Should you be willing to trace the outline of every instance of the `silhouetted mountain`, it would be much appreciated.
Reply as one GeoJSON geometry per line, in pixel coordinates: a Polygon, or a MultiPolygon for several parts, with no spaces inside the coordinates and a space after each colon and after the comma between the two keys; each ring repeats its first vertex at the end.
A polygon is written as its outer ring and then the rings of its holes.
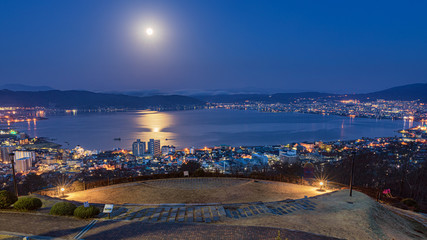
{"type": "Polygon", "coordinates": [[[20,91],[0,90],[0,106],[14,106],[31,107],[36,106],[67,109],[66,108],[88,109],[114,107],[115,108],[129,108],[140,109],[154,107],[168,108],[172,109],[185,106],[202,105],[205,103],[197,99],[185,96],[173,95],[141,97],[113,94],[96,93],[87,91],[57,91],[59,90],[32,92],[20,91]]]}
{"type": "Polygon", "coordinates": [[[406,101],[419,100],[422,102],[427,102],[427,83],[421,83],[417,84],[413,84],[396,87],[376,92],[364,94],[337,94],[313,92],[289,93],[265,94],[229,94],[207,95],[203,95],[193,96],[201,100],[209,102],[236,103],[241,103],[247,101],[255,101],[267,103],[289,103],[297,99],[305,98],[308,99],[321,99],[325,98],[348,99],[371,100],[379,99],[392,100],[402,100],[406,101]]]}
{"type": "Polygon", "coordinates": [[[6,84],[0,86],[0,90],[3,89],[5,89],[13,91],[45,91],[54,90],[53,88],[46,86],[32,86],[20,84],[6,84]]]}
{"type": "Polygon", "coordinates": [[[296,100],[296,99],[305,98],[317,99],[322,97],[335,96],[335,94],[322,93],[316,92],[303,92],[301,93],[287,93],[265,94],[228,94],[214,95],[210,95],[194,96],[197,98],[204,101],[211,102],[234,103],[239,103],[247,101],[254,101],[268,103],[289,103],[296,100]]]}
{"type": "Polygon", "coordinates": [[[375,99],[396,100],[403,100],[407,101],[418,100],[418,99],[422,102],[427,102],[427,83],[416,83],[418,84],[413,84],[395,87],[380,91],[366,94],[356,94],[357,98],[362,99],[375,99]]]}

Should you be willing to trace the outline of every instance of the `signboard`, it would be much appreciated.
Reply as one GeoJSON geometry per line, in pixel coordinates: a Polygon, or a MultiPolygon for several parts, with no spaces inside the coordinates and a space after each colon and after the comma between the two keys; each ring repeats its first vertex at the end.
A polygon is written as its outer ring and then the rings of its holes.
{"type": "Polygon", "coordinates": [[[89,203],[86,201],[85,203],[84,201],[84,206],[85,208],[89,207],[89,203]]]}
{"type": "Polygon", "coordinates": [[[110,214],[113,210],[114,205],[112,204],[105,204],[103,211],[103,213],[107,213],[110,214]]]}
{"type": "Polygon", "coordinates": [[[188,176],[187,177],[189,176],[189,172],[188,171],[184,171],[184,177],[188,176]]]}

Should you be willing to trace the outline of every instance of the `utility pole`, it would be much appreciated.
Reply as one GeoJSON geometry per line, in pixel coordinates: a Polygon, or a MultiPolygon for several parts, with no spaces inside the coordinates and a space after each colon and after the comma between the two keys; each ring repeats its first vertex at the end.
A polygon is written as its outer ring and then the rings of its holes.
{"type": "Polygon", "coordinates": [[[13,181],[15,194],[18,198],[18,192],[16,180],[15,174],[14,159],[14,155],[15,155],[13,152],[9,154],[11,163],[12,165],[12,166],[13,181]]]}
{"type": "Polygon", "coordinates": [[[352,164],[351,168],[350,183],[350,191],[349,196],[352,197],[352,193],[354,181],[354,166],[355,156],[356,152],[352,152],[352,164]]]}

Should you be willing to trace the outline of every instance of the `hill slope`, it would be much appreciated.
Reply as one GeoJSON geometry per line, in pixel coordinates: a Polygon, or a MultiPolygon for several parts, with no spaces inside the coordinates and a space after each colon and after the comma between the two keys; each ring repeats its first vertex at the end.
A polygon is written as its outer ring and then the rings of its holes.
{"type": "Polygon", "coordinates": [[[302,92],[300,93],[288,93],[264,94],[233,94],[227,95],[229,94],[213,95],[205,95],[197,96],[198,99],[209,102],[235,103],[243,102],[248,101],[253,101],[269,103],[289,103],[297,99],[302,98],[318,98],[331,96],[335,96],[335,94],[324,93],[316,92],[302,92]]]}
{"type": "Polygon", "coordinates": [[[327,195],[320,195],[309,199],[316,204],[316,208],[312,211],[301,211],[281,216],[276,215],[272,216],[260,216],[257,218],[248,218],[228,221],[223,223],[233,225],[279,227],[314,233],[334,237],[346,239],[426,239],[427,229],[419,223],[415,223],[392,212],[379,203],[362,193],[355,191],[353,193],[353,197],[348,197],[348,190],[341,190],[327,195]]]}
{"type": "Polygon", "coordinates": [[[14,91],[45,91],[54,90],[54,89],[48,86],[32,86],[20,84],[6,84],[0,86],[0,89],[4,89],[14,91]]]}
{"type": "Polygon", "coordinates": [[[417,84],[413,84],[395,87],[389,89],[365,94],[337,94],[314,92],[287,93],[265,94],[230,94],[208,95],[200,95],[195,97],[199,99],[208,102],[235,103],[242,103],[246,101],[254,101],[268,103],[289,103],[297,99],[306,98],[314,99],[331,98],[347,99],[372,100],[378,99],[393,100],[401,100],[406,101],[419,100],[422,102],[427,102],[427,83],[419,83],[417,84]]]}
{"type": "Polygon", "coordinates": [[[380,91],[366,94],[359,94],[358,96],[363,98],[368,96],[370,99],[374,99],[397,100],[404,100],[408,101],[413,100],[419,100],[423,102],[427,102],[427,83],[419,83],[417,84],[413,84],[395,87],[380,91]]]}
{"type": "Polygon", "coordinates": [[[32,107],[36,106],[58,108],[76,108],[80,109],[113,107],[116,108],[147,108],[151,107],[174,108],[184,106],[203,105],[205,102],[189,97],[176,95],[162,96],[138,97],[124,95],[97,93],[86,91],[57,91],[59,90],[31,92],[21,91],[0,90],[0,106],[11,106],[32,107]]]}

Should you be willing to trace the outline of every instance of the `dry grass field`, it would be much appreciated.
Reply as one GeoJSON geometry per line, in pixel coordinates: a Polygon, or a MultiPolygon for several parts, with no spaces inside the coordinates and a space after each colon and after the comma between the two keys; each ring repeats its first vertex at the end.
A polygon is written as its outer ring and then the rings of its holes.
{"type": "Polygon", "coordinates": [[[233,203],[262,201],[266,202],[271,201],[277,201],[287,199],[294,199],[318,195],[322,193],[317,191],[315,187],[286,183],[247,179],[225,178],[181,178],[177,179],[171,179],[153,180],[122,184],[115,185],[87,190],[68,194],[67,200],[84,201],[88,201],[94,203],[105,203],[122,204],[126,203],[145,204],[170,203],[233,203]]]}
{"type": "Polygon", "coordinates": [[[379,203],[362,193],[355,191],[353,193],[353,197],[348,197],[348,190],[341,190],[330,195],[320,196],[310,200],[317,204],[315,211],[301,211],[281,216],[277,215],[259,215],[258,217],[238,219],[229,219],[224,222],[219,222],[218,224],[249,226],[277,227],[297,230],[345,239],[363,240],[392,239],[400,240],[409,239],[426,239],[427,235],[427,229],[420,224],[407,219],[396,214],[387,209],[379,203]]]}

